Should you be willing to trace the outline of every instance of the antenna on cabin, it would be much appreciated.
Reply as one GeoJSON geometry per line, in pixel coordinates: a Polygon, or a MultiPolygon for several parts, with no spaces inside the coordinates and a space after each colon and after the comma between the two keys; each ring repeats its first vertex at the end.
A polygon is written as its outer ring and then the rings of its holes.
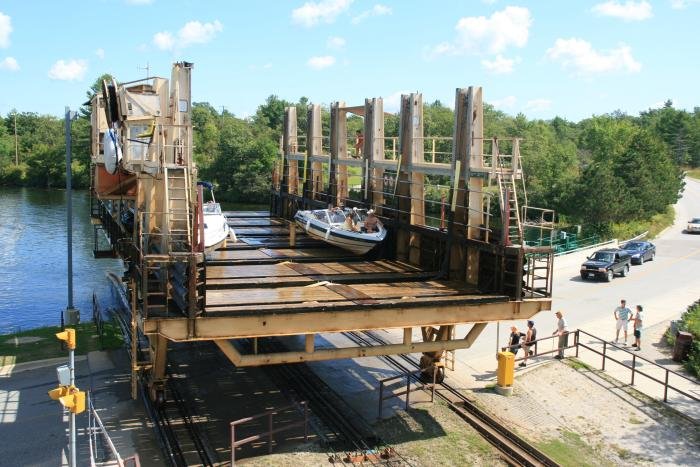
{"type": "Polygon", "coordinates": [[[147,63],[145,67],[142,67],[137,65],[137,69],[138,71],[145,70],[146,72],[146,79],[150,78],[150,64],[147,60],[147,63]]]}

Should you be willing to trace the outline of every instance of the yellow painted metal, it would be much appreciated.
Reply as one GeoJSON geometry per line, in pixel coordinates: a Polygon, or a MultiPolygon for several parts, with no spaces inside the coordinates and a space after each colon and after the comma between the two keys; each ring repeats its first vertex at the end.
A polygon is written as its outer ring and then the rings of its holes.
{"type": "Polygon", "coordinates": [[[60,386],[56,388],[48,391],[48,393],[49,397],[53,400],[59,400],[63,397],[67,395],[69,390],[69,386],[60,386]]]}
{"type": "Polygon", "coordinates": [[[266,312],[262,310],[255,314],[249,313],[239,315],[198,317],[195,321],[195,338],[188,337],[187,318],[150,318],[144,322],[144,333],[149,334],[158,334],[171,341],[227,339],[340,332],[363,330],[401,328],[420,326],[438,326],[471,323],[483,323],[496,320],[519,320],[528,319],[543,310],[551,310],[551,299],[534,299],[532,300],[469,304],[458,304],[442,305],[436,300],[432,306],[439,306],[440,313],[426,313],[426,308],[403,307],[333,310],[330,305],[323,310],[294,313],[266,312]]]}
{"type": "Polygon", "coordinates": [[[497,377],[497,385],[503,387],[512,386],[514,381],[514,361],[515,355],[511,352],[506,351],[504,352],[499,352],[497,358],[498,362],[497,377]]]}
{"type": "Polygon", "coordinates": [[[55,334],[58,339],[66,342],[68,349],[72,350],[76,348],[76,330],[71,328],[67,328],[63,331],[55,334]]]}

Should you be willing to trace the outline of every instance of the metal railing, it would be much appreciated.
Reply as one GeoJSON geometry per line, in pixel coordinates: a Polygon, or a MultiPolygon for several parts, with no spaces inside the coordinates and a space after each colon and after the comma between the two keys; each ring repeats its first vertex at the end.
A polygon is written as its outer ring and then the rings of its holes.
{"type": "Polygon", "coordinates": [[[94,406],[89,392],[88,395],[88,426],[89,440],[90,466],[95,467],[111,459],[117,462],[118,467],[124,467],[129,466],[140,467],[140,460],[137,453],[132,456],[125,459],[121,457],[109,435],[94,406]],[[97,459],[99,450],[99,445],[105,444],[109,452],[100,455],[100,460],[97,459]],[[104,443],[98,443],[98,436],[102,436],[104,443]]]}
{"type": "MultiPolygon", "coordinates": [[[[631,351],[600,338],[580,329],[567,333],[574,336],[574,341],[572,345],[568,345],[568,339],[566,345],[562,349],[575,349],[575,357],[579,357],[580,347],[590,351],[602,357],[601,367],[601,371],[605,371],[606,363],[609,360],[631,371],[630,385],[634,385],[636,375],[642,375],[650,380],[662,385],[664,389],[663,401],[668,402],[668,390],[670,389],[694,401],[700,401],[700,398],[669,384],[669,376],[672,375],[694,383],[698,383],[691,378],[669,369],[631,351]],[[647,363],[660,370],[664,373],[664,379],[662,380],[639,369],[636,365],[639,360],[647,363]],[[616,351],[621,351],[632,356],[632,365],[630,366],[623,362],[609,355],[611,347],[616,351]],[[580,342],[580,337],[581,333],[602,343],[602,351],[580,342]]],[[[552,350],[540,352],[537,345],[543,341],[556,339],[560,336],[550,336],[533,341],[528,350],[533,350],[533,354],[526,358],[532,358],[553,353],[559,351],[558,345],[554,345],[552,350]]],[[[502,348],[502,350],[506,350],[517,351],[522,347],[519,345],[516,350],[508,346],[502,348]]],[[[516,361],[521,361],[525,359],[525,356],[514,359],[516,361]]]]}
{"type": "Polygon", "coordinates": [[[268,440],[268,453],[271,454],[274,440],[273,436],[278,433],[303,425],[304,427],[304,441],[308,441],[308,405],[305,400],[299,403],[303,408],[304,416],[304,420],[286,424],[277,428],[273,428],[273,417],[281,412],[299,408],[296,404],[276,409],[272,409],[260,414],[240,419],[230,423],[231,443],[231,466],[235,465],[235,451],[237,447],[265,438],[268,440]],[[267,418],[268,424],[268,431],[239,440],[236,440],[236,427],[262,418],[267,418]]]}
{"type": "MultiPolygon", "coordinates": [[[[405,410],[408,410],[410,402],[411,383],[416,381],[417,385],[414,390],[424,390],[428,384],[421,381],[420,376],[422,373],[421,369],[413,372],[409,372],[386,378],[380,380],[378,408],[378,419],[381,421],[383,409],[383,401],[406,394],[405,395],[405,410]],[[384,396],[384,390],[391,382],[402,379],[406,377],[406,389],[399,392],[393,392],[393,391],[386,396],[384,396]]],[[[433,379],[431,387],[431,397],[430,402],[434,402],[436,382],[437,366],[433,366],[433,379]]]]}
{"type": "Polygon", "coordinates": [[[577,354],[578,358],[578,347],[582,347],[601,356],[602,356],[601,370],[605,370],[606,361],[609,360],[631,371],[630,385],[634,385],[635,375],[642,375],[650,380],[662,385],[664,389],[664,394],[663,401],[667,403],[668,397],[668,390],[670,389],[694,401],[700,401],[700,398],[693,395],[669,384],[669,376],[673,375],[693,383],[697,383],[693,379],[658,364],[646,358],[640,356],[622,347],[616,345],[582,330],[576,330],[577,354]],[[663,371],[665,376],[663,381],[653,376],[638,369],[636,362],[640,360],[647,363],[663,371]],[[621,351],[632,356],[632,365],[630,366],[607,354],[611,346],[617,351],[621,351]],[[578,333],[582,333],[602,343],[603,347],[602,352],[587,345],[579,342],[578,333]]]}

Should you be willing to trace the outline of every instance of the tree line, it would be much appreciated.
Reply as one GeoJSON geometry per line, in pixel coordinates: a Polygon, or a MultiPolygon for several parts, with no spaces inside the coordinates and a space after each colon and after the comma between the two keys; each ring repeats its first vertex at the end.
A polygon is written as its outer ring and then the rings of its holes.
{"type": "MultiPolygon", "coordinates": [[[[484,105],[485,137],[522,137],[521,151],[530,205],[555,209],[561,222],[587,225],[602,233],[609,231],[611,224],[644,220],[664,211],[677,200],[683,187],[682,169],[700,167],[700,106],[692,112],[674,108],[670,100],[663,107],[642,112],[637,117],[618,112],[589,117],[577,123],[557,117],[551,120],[528,119],[524,115],[510,116],[488,104],[484,105]]],[[[193,103],[192,110],[194,133],[194,157],[199,169],[199,178],[215,182],[219,200],[246,203],[265,203],[268,197],[273,167],[278,158],[285,106],[296,106],[300,134],[305,134],[308,99],[302,97],[298,102],[289,102],[272,95],[248,118],[240,118],[225,110],[218,112],[210,103],[193,103]]],[[[12,112],[0,118],[0,186],[65,187],[65,132],[63,119],[29,112],[12,112]]],[[[72,125],[73,185],[78,188],[89,188],[90,140],[89,107],[84,107],[72,125]]],[[[451,136],[453,129],[453,111],[438,100],[424,106],[425,136],[451,136]]],[[[398,136],[398,116],[391,115],[386,117],[385,132],[387,137],[398,136]]],[[[349,136],[362,127],[362,119],[352,115],[348,120],[349,136]]],[[[324,134],[328,134],[330,117],[326,107],[322,119],[324,134]]],[[[88,92],[88,97],[97,91],[101,77],[88,92]]]]}

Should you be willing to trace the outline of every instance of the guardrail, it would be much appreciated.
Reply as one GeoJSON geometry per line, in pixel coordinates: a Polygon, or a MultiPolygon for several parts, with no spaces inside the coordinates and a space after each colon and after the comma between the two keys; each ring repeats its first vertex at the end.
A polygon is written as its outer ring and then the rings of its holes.
{"type": "MultiPolygon", "coordinates": [[[[98,443],[97,440],[98,435],[102,435],[105,443],[109,450],[108,457],[114,460],[119,467],[125,467],[129,466],[140,467],[140,459],[138,454],[134,454],[133,456],[123,459],[118,452],[94,407],[90,393],[88,393],[88,425],[89,441],[90,463],[91,467],[96,467],[109,460],[107,459],[97,460],[98,443]]],[[[99,457],[105,457],[104,455],[99,457]]]]}
{"type": "Polygon", "coordinates": [[[631,370],[631,376],[630,385],[634,385],[635,377],[638,374],[664,386],[664,394],[663,401],[667,402],[669,389],[673,390],[682,395],[689,398],[694,401],[700,401],[700,398],[697,397],[669,384],[669,375],[673,375],[696,384],[694,380],[679,373],[664,367],[646,358],[640,356],[624,348],[608,342],[603,339],[581,330],[577,330],[576,334],[582,333],[592,338],[597,340],[603,344],[603,351],[601,352],[585,344],[579,342],[577,336],[577,352],[576,356],[578,357],[578,347],[582,347],[595,353],[602,356],[601,370],[605,370],[606,359],[614,362],[623,367],[631,370]],[[664,371],[665,377],[664,382],[651,375],[640,370],[636,367],[638,359],[664,371]],[[620,350],[632,356],[632,367],[606,354],[610,346],[616,350],[620,350]]]}
{"type": "MultiPolygon", "coordinates": [[[[634,385],[636,375],[641,375],[653,381],[662,385],[664,389],[664,394],[663,401],[668,403],[668,390],[670,389],[694,401],[700,401],[700,398],[669,384],[669,376],[673,375],[693,383],[697,383],[693,379],[667,368],[622,347],[616,345],[580,329],[568,333],[566,345],[563,350],[574,348],[576,357],[579,357],[580,347],[602,356],[601,370],[605,372],[606,361],[609,360],[631,371],[630,385],[634,385]],[[663,381],[641,370],[637,366],[637,362],[641,360],[663,371],[665,376],[663,381]],[[630,366],[619,360],[609,355],[608,352],[611,347],[624,352],[632,356],[632,365],[630,366]],[[601,351],[579,341],[581,333],[602,343],[602,351],[601,351]],[[572,345],[568,345],[568,336],[574,335],[574,341],[572,345]]],[[[544,338],[535,340],[529,350],[533,350],[533,355],[526,358],[532,358],[553,353],[559,351],[558,345],[553,345],[553,349],[548,351],[539,352],[538,345],[542,341],[558,339],[558,336],[549,336],[544,338]]],[[[516,349],[506,346],[501,349],[504,350],[511,349],[511,351],[516,351],[522,347],[520,346],[516,349]]],[[[515,361],[520,361],[525,360],[525,356],[515,359],[515,361]]]]}
{"type": "Polygon", "coordinates": [[[231,465],[235,466],[235,448],[267,437],[268,441],[268,453],[272,454],[273,438],[274,434],[300,426],[303,424],[304,428],[304,441],[308,441],[308,405],[306,401],[303,401],[299,404],[303,406],[304,416],[304,420],[287,424],[279,428],[273,429],[273,417],[280,412],[292,409],[297,409],[298,405],[291,405],[276,409],[272,409],[260,414],[237,420],[230,423],[231,441],[231,465]],[[268,418],[268,431],[239,440],[236,440],[235,434],[236,426],[248,423],[264,417],[268,418]]]}
{"type": "MultiPolygon", "coordinates": [[[[383,401],[390,399],[394,397],[398,397],[405,394],[405,409],[408,410],[410,401],[411,382],[422,383],[413,390],[425,390],[427,383],[422,382],[420,378],[422,371],[418,370],[413,372],[409,372],[380,380],[378,410],[378,418],[380,421],[382,417],[383,401]],[[402,379],[406,377],[406,390],[399,392],[392,392],[388,395],[384,397],[384,389],[393,381],[402,379]]],[[[437,370],[437,366],[434,366],[433,377],[431,388],[431,402],[434,402],[437,370]]]]}

